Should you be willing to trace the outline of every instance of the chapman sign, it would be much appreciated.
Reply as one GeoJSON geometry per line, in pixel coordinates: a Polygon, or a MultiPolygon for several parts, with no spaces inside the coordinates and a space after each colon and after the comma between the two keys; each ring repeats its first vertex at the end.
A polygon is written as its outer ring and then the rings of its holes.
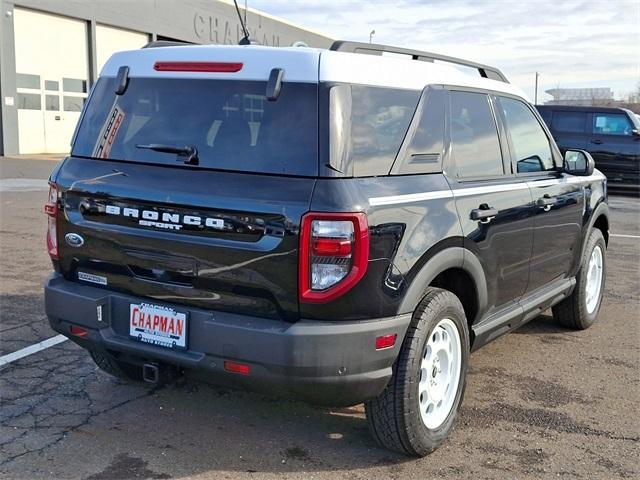
{"type": "MultiPolygon", "coordinates": [[[[195,13],[193,23],[194,31],[197,37],[204,43],[227,44],[237,44],[243,37],[242,29],[239,23],[220,19],[212,15],[195,13]]],[[[249,25],[247,27],[252,40],[257,40],[261,45],[280,46],[280,37],[276,34],[270,34],[262,31],[261,21],[256,29],[249,25]]]]}

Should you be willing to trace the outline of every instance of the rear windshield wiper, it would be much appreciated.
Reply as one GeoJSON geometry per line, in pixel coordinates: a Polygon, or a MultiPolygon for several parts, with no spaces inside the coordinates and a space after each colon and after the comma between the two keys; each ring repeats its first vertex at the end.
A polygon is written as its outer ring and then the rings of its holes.
{"type": "Polygon", "coordinates": [[[186,146],[180,147],[162,144],[137,144],[136,148],[152,150],[159,152],[175,154],[178,156],[178,160],[182,161],[186,164],[193,165],[198,165],[199,163],[198,153],[195,146],[186,146]]]}

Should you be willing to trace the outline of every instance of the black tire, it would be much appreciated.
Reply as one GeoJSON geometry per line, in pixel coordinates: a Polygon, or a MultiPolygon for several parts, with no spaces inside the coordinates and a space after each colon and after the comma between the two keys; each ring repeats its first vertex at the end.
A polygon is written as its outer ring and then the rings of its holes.
{"type": "Polygon", "coordinates": [[[119,379],[129,382],[143,382],[142,367],[120,361],[111,355],[109,353],[95,350],[89,350],[89,354],[97,366],[103,371],[119,379]]]}
{"type": "Polygon", "coordinates": [[[553,307],[552,309],[554,320],[558,323],[568,328],[579,330],[583,330],[588,328],[595,323],[598,315],[602,300],[606,279],[606,244],[602,232],[598,229],[594,228],[590,234],[585,247],[579,271],[576,277],[576,285],[571,295],[553,307]],[[601,249],[602,257],[602,277],[599,295],[596,305],[592,312],[589,312],[587,306],[587,274],[592,253],[597,246],[601,249]]]}
{"type": "Polygon", "coordinates": [[[451,292],[437,288],[429,288],[415,312],[393,369],[393,375],[385,390],[376,398],[365,403],[365,411],[371,434],[382,447],[411,456],[424,456],[432,452],[444,442],[452,429],[464,394],[469,353],[469,332],[464,310],[458,298],[451,292]],[[460,338],[460,372],[458,386],[452,406],[446,418],[440,426],[430,430],[423,422],[419,407],[420,397],[418,387],[420,380],[420,366],[427,343],[435,327],[445,318],[449,319],[455,324],[460,338]]]}

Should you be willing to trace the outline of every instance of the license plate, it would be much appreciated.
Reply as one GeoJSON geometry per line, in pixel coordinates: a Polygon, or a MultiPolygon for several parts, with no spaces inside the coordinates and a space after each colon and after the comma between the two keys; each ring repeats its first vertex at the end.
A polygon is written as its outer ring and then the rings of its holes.
{"type": "Polygon", "coordinates": [[[130,304],[130,335],[140,341],[169,348],[186,348],[187,324],[187,314],[179,312],[167,307],[143,303],[139,304],[130,304]]]}

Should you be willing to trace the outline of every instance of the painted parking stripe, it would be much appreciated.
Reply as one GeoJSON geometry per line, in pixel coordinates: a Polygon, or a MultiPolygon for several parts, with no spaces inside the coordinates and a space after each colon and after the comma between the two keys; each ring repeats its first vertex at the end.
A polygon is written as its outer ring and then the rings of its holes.
{"type": "Polygon", "coordinates": [[[629,238],[636,239],[640,239],[640,236],[638,235],[619,234],[610,234],[610,237],[629,238]]]}
{"type": "Polygon", "coordinates": [[[19,178],[7,178],[5,179],[0,179],[0,192],[22,192],[45,191],[49,189],[48,181],[45,179],[19,178]]]}
{"type": "Polygon", "coordinates": [[[21,349],[6,355],[0,357],[0,367],[9,364],[27,356],[31,355],[59,344],[69,339],[63,335],[58,335],[48,339],[21,349]]]}

